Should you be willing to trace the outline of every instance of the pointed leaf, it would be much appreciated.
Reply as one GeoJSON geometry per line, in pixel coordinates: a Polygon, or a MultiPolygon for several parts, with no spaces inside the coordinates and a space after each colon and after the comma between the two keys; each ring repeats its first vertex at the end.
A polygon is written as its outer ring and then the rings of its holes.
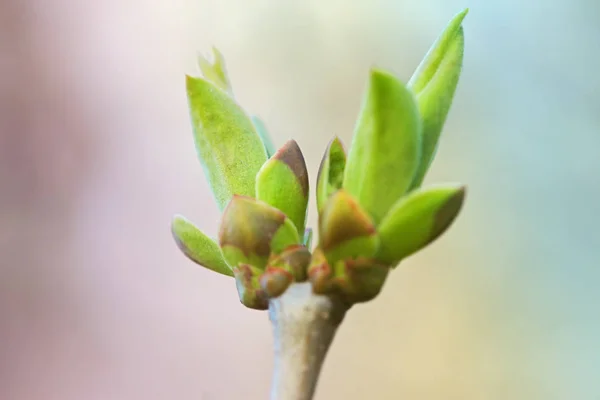
{"type": "Polygon", "coordinates": [[[248,197],[235,195],[223,214],[220,230],[219,242],[225,259],[232,268],[242,264],[248,264],[261,269],[265,267],[271,254],[278,254],[291,245],[296,245],[301,242],[297,231],[290,219],[277,209],[261,201],[248,197]]]}
{"type": "Polygon", "coordinates": [[[335,137],[329,144],[324,155],[319,168],[317,180],[317,203],[318,211],[321,212],[329,197],[335,192],[342,187],[345,164],[346,164],[346,155],[342,144],[339,138],[335,137]]]}
{"type": "Polygon", "coordinates": [[[414,73],[409,82],[408,86],[417,94],[423,90],[430,82],[437,73],[440,66],[443,62],[452,43],[455,39],[463,21],[469,10],[465,9],[453,17],[444,30],[436,40],[414,73]]]}
{"type": "Polygon", "coordinates": [[[250,196],[255,196],[255,178],[258,171],[267,159],[265,149],[250,119],[243,110],[231,97],[211,83],[201,78],[195,78],[187,76],[187,91],[197,151],[206,176],[220,210],[223,210],[234,194],[250,196]]]}
{"type": "Polygon", "coordinates": [[[358,200],[359,204],[370,214],[377,225],[391,206],[406,192],[413,180],[420,158],[421,145],[420,140],[420,120],[414,96],[402,83],[389,73],[374,69],[371,73],[369,88],[360,113],[345,169],[343,187],[358,200]]]}
{"type": "Polygon", "coordinates": [[[319,217],[319,245],[331,265],[341,259],[363,257],[368,258],[374,255],[378,248],[379,240],[375,227],[371,218],[360,206],[344,189],[340,189],[330,198],[319,217]]]}
{"type": "Polygon", "coordinates": [[[291,139],[265,163],[258,173],[256,179],[256,198],[278,209],[291,219],[300,234],[304,233],[309,191],[308,175],[304,158],[298,144],[291,139]]]}
{"type": "Polygon", "coordinates": [[[202,55],[198,55],[198,65],[205,79],[211,82],[221,89],[233,96],[233,93],[231,85],[226,69],[224,57],[220,51],[215,46],[212,48],[213,60],[212,62],[202,55]]]}
{"type": "Polygon", "coordinates": [[[422,160],[413,183],[412,188],[420,186],[434,158],[439,138],[451,105],[461,72],[464,50],[464,33],[461,25],[468,11],[466,9],[454,17],[429,51],[409,82],[409,88],[416,93],[419,110],[423,123],[422,134],[422,160]]]}
{"type": "Polygon", "coordinates": [[[276,149],[267,129],[263,121],[257,116],[252,116],[252,121],[255,127],[255,128],[261,139],[265,148],[267,155],[269,158],[275,153],[276,149]]]}
{"type": "Polygon", "coordinates": [[[426,246],[440,236],[451,224],[460,211],[464,200],[465,192],[464,186],[452,185],[434,186],[414,191],[398,201],[390,211],[378,228],[381,241],[381,246],[376,259],[394,266],[400,261],[426,246]]]}
{"type": "Polygon", "coordinates": [[[226,262],[217,243],[202,232],[192,223],[182,216],[177,215],[173,218],[171,226],[172,233],[177,245],[180,249],[189,259],[202,266],[213,271],[229,276],[233,276],[233,272],[226,262]]]}

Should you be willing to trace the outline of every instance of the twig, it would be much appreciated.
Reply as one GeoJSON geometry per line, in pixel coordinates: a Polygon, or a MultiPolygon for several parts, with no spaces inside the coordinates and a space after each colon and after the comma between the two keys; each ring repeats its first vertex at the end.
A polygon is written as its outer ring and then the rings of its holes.
{"type": "Polygon", "coordinates": [[[275,353],[274,372],[270,400],[312,400],[317,383],[321,367],[336,331],[343,319],[348,307],[336,298],[327,296],[313,294],[310,283],[299,283],[291,285],[282,296],[271,301],[269,307],[269,314],[274,330],[274,347],[275,353]]]}

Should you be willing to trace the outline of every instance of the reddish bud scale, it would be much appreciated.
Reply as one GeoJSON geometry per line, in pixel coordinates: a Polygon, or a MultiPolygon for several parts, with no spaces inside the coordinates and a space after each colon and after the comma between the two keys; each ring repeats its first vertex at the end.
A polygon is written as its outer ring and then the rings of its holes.
{"type": "Polygon", "coordinates": [[[358,259],[356,260],[351,260],[339,261],[341,269],[344,273],[340,275],[340,281],[339,283],[341,292],[345,295],[346,301],[351,303],[366,302],[376,297],[380,292],[387,276],[390,270],[389,266],[379,264],[375,261],[371,259],[358,259]]]}
{"type": "Polygon", "coordinates": [[[269,261],[268,266],[282,268],[291,273],[295,282],[304,282],[307,278],[307,269],[312,257],[309,250],[304,245],[292,245],[287,248],[279,255],[273,255],[269,261]]]}
{"type": "Polygon", "coordinates": [[[260,276],[260,285],[262,289],[269,298],[274,298],[279,296],[287,289],[294,279],[293,275],[288,271],[282,268],[271,267],[267,267],[266,271],[260,276]]]}
{"type": "Polygon", "coordinates": [[[249,308],[260,310],[264,310],[268,309],[268,298],[265,292],[260,286],[258,279],[258,275],[252,266],[245,264],[240,264],[239,266],[233,269],[240,301],[244,305],[249,308]]]}
{"type": "Polygon", "coordinates": [[[313,292],[317,294],[326,294],[332,291],[332,287],[331,280],[332,270],[326,258],[321,249],[318,248],[314,251],[311,263],[308,269],[308,276],[313,288],[313,292]]]}
{"type": "Polygon", "coordinates": [[[325,257],[318,248],[309,269],[309,278],[312,284],[314,292],[318,294],[330,294],[337,295],[347,303],[351,304],[368,301],[376,297],[379,294],[391,267],[378,263],[374,260],[369,258],[347,259],[336,262],[333,266],[328,263],[325,257]]]}

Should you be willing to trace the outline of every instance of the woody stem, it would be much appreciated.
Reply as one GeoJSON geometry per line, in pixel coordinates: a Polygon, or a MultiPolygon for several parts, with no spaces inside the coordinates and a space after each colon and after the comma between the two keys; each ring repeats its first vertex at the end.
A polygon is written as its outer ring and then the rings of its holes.
{"type": "Polygon", "coordinates": [[[281,296],[269,302],[269,315],[273,326],[274,336],[274,348],[275,358],[271,392],[271,400],[311,400],[315,391],[321,368],[338,327],[342,321],[348,307],[334,297],[313,294],[310,283],[297,283],[291,285],[281,296]]]}

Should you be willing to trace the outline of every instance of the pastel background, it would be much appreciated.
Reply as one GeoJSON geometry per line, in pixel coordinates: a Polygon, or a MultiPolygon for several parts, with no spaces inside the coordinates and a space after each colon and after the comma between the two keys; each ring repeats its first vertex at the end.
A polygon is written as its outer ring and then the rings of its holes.
{"type": "MultiPolygon", "coordinates": [[[[194,152],[184,88],[184,73],[195,73],[195,54],[216,45],[225,54],[236,94],[245,108],[264,117],[278,145],[293,136],[303,148],[313,182],[322,152],[334,134],[349,144],[369,66],[376,65],[393,71],[405,81],[448,20],[466,5],[472,9],[465,22],[466,52],[463,75],[429,182],[462,181],[470,188],[463,214],[445,237],[395,270],[378,300],[351,310],[328,356],[316,399],[523,400],[594,400],[600,398],[600,180],[600,2],[593,0],[248,1],[208,0],[0,0],[0,400],[209,400],[266,399],[270,382],[271,333],[266,314],[247,310],[238,303],[234,282],[193,265],[178,252],[169,233],[171,214],[183,213],[212,235],[217,231],[218,215],[194,152]]],[[[314,203],[309,217],[315,223],[314,203]]]]}

